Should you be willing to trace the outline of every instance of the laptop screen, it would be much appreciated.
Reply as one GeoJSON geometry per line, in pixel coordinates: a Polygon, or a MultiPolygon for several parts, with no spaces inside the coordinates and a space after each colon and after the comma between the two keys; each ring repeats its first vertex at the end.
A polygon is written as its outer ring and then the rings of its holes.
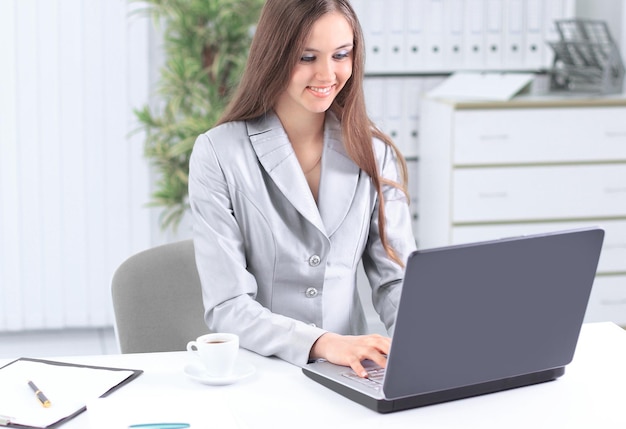
{"type": "Polygon", "coordinates": [[[588,228],[425,250],[418,250],[409,257],[383,389],[386,397],[391,398],[442,390],[541,371],[566,365],[572,360],[597,267],[604,231],[598,228],[588,228]]]}

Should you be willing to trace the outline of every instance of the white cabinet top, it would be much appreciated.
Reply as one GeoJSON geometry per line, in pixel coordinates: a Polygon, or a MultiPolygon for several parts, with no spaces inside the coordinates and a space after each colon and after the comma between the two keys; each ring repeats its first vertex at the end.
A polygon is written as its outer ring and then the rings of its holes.
{"type": "Polygon", "coordinates": [[[591,95],[587,96],[579,94],[547,95],[522,95],[506,101],[463,100],[457,99],[439,99],[440,102],[451,105],[454,109],[492,109],[515,108],[536,108],[559,107],[579,107],[602,106],[626,106],[626,93],[613,95],[599,96],[591,95]]]}

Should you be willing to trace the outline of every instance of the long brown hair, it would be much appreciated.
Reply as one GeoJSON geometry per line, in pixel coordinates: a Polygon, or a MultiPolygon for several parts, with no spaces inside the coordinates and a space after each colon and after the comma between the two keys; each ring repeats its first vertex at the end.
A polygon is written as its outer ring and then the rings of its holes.
{"type": "Polygon", "coordinates": [[[382,244],[390,258],[400,265],[405,266],[388,242],[385,231],[385,204],[382,191],[382,184],[398,187],[406,194],[407,172],[405,159],[389,137],[377,128],[367,115],[363,87],[363,79],[365,56],[363,33],[355,12],[347,0],[267,0],[262,11],[251,46],[246,68],[236,92],[218,123],[254,119],[270,111],[289,83],[293,70],[300,58],[313,25],[322,15],[332,12],[340,12],[352,27],[354,35],[352,75],[330,107],[342,124],[343,143],[351,159],[371,178],[379,197],[379,229],[382,244]],[[387,180],[380,176],[372,143],[373,136],[378,138],[393,149],[398,160],[402,184],[387,180]]]}

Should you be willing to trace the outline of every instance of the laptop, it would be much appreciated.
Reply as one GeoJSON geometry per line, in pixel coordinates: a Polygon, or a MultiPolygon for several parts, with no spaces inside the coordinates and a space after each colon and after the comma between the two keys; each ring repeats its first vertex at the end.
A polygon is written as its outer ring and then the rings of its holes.
{"type": "MultiPolygon", "coordinates": [[[[319,360],[302,368],[305,375],[344,396],[380,413],[386,413],[506,390],[553,380],[561,376],[573,357],[595,275],[604,236],[603,229],[592,227],[415,251],[408,258],[392,341],[384,374],[378,384],[372,375],[366,379],[359,378],[350,368],[319,360]]],[[[374,362],[365,361],[366,369],[375,374],[374,362]]]]}

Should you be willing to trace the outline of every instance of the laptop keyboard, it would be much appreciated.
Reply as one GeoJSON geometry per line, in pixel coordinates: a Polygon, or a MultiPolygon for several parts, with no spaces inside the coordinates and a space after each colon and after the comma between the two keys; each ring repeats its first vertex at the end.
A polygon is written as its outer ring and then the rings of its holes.
{"type": "Polygon", "coordinates": [[[364,385],[372,388],[376,390],[381,390],[384,378],[385,368],[377,368],[371,368],[367,369],[368,374],[368,378],[363,378],[359,376],[352,370],[341,373],[343,374],[341,375],[350,379],[358,382],[364,385]]]}

